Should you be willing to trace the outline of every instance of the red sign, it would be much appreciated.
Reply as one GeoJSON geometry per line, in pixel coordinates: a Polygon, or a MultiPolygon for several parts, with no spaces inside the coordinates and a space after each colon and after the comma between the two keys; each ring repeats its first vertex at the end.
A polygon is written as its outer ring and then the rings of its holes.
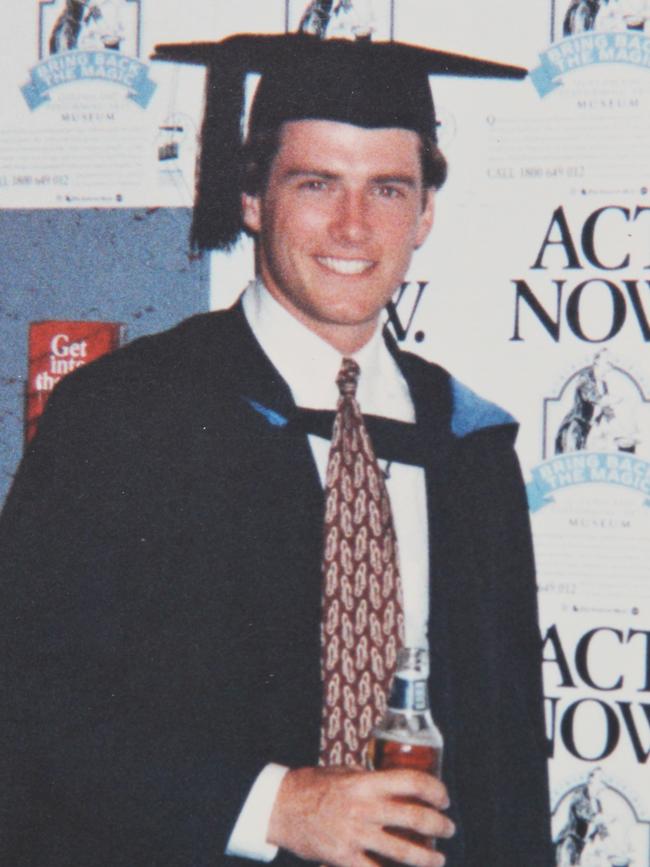
{"type": "Polygon", "coordinates": [[[25,438],[28,443],[35,434],[38,420],[44,409],[48,398],[56,383],[64,376],[81,366],[116,348],[123,342],[124,327],[121,323],[65,321],[48,320],[29,324],[28,379],[26,399],[25,438]]]}

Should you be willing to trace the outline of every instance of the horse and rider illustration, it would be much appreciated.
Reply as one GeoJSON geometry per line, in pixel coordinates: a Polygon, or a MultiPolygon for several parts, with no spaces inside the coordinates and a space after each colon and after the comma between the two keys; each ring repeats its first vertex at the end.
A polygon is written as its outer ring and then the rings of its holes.
{"type": "Polygon", "coordinates": [[[311,34],[320,38],[335,37],[362,40],[371,39],[375,29],[372,5],[372,0],[325,0],[312,0],[307,7],[301,18],[298,31],[311,34]]]}
{"type": "Polygon", "coordinates": [[[632,30],[646,31],[650,30],[650,0],[571,0],[563,20],[563,36],[569,36],[588,31],[599,31],[632,30]]]}
{"type": "Polygon", "coordinates": [[[578,373],[573,390],[572,405],[561,421],[555,437],[555,453],[559,454],[584,450],[595,451],[623,451],[634,453],[640,440],[635,408],[616,386],[615,369],[608,356],[607,350],[603,349],[596,353],[591,364],[578,373]]]}
{"type": "Polygon", "coordinates": [[[125,35],[124,14],[125,0],[66,0],[64,8],[56,20],[49,37],[49,53],[54,54],[72,50],[88,50],[99,49],[120,50],[125,35]]]}

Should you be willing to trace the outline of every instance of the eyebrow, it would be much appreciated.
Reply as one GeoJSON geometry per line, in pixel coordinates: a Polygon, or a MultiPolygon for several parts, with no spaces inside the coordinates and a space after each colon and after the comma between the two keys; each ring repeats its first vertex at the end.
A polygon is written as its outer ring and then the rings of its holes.
{"type": "Polygon", "coordinates": [[[341,177],[339,174],[323,170],[306,168],[287,169],[282,175],[282,179],[289,180],[302,177],[317,177],[326,180],[336,180],[341,177]]]}
{"type": "MultiPolygon", "coordinates": [[[[290,180],[303,177],[315,177],[324,180],[339,180],[343,176],[337,173],[315,168],[296,168],[294,169],[288,169],[282,176],[283,180],[290,180]]],[[[375,184],[397,184],[405,186],[409,188],[415,189],[417,185],[417,179],[409,174],[381,174],[370,177],[369,182],[375,184]]]]}
{"type": "Polygon", "coordinates": [[[371,179],[374,183],[383,184],[400,184],[414,189],[417,185],[416,178],[409,174],[406,175],[402,174],[389,174],[387,175],[381,175],[375,176],[371,179]]]}

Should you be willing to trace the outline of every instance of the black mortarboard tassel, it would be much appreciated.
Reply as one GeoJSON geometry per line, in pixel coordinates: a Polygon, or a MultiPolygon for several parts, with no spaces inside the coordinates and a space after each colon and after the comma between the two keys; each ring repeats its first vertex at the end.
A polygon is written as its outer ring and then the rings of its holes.
{"type": "Polygon", "coordinates": [[[352,41],[339,39],[323,40],[306,34],[262,35],[245,34],[230,37],[218,43],[193,43],[157,46],[154,59],[206,65],[208,69],[205,112],[202,130],[192,240],[199,249],[227,249],[235,243],[241,231],[241,168],[242,122],[246,76],[249,72],[262,74],[250,114],[249,133],[277,129],[284,121],[306,119],[334,120],[371,128],[402,127],[437,138],[435,113],[428,75],[450,75],[480,77],[524,78],[526,69],[395,42],[352,41]]]}

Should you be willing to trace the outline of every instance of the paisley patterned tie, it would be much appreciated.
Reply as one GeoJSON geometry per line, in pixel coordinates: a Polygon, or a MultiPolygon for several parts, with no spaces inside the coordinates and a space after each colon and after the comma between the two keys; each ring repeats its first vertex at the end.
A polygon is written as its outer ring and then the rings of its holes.
{"type": "Polygon", "coordinates": [[[323,682],[323,715],[321,729],[320,765],[365,765],[372,727],[379,722],[386,709],[386,699],[396,664],[397,649],[404,644],[404,624],[401,583],[398,566],[398,553],[388,494],[355,396],[360,370],[355,360],[344,358],[337,380],[340,393],[334,425],[326,475],[321,638],[321,671],[323,682]]]}

